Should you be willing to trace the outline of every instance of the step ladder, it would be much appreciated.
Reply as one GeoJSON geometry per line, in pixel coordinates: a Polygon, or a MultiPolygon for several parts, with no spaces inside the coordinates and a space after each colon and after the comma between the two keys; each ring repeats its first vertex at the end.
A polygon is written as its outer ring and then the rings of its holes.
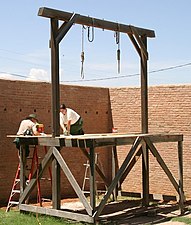
{"type": "Polygon", "coordinates": [[[12,188],[11,193],[9,198],[8,203],[6,210],[7,213],[13,205],[17,205],[20,203],[16,200],[14,200],[14,196],[17,199],[19,199],[20,193],[20,186],[19,188],[20,180],[20,163],[19,163],[16,173],[12,188]]]}
{"type": "MultiPolygon", "coordinates": [[[[84,194],[88,194],[91,192],[86,190],[85,189],[87,180],[88,182],[90,178],[89,179],[90,171],[90,164],[88,159],[87,162],[84,164],[85,168],[84,178],[82,186],[82,190],[84,194]]],[[[99,197],[99,193],[103,192],[104,193],[105,193],[107,189],[105,185],[105,190],[98,190],[97,185],[100,182],[97,180],[95,180],[95,191],[97,196],[99,197]]],[[[95,163],[101,170],[103,173],[103,167],[101,163],[98,159],[98,155],[100,154],[96,153],[95,154],[95,163]]]]}
{"type": "MultiPolygon", "coordinates": [[[[6,212],[8,212],[12,206],[16,206],[19,205],[20,189],[20,164],[19,162],[17,169],[13,184],[10,196],[8,202],[7,209],[6,207],[6,212]]],[[[37,146],[33,146],[33,154],[32,158],[31,157],[27,157],[27,161],[30,159],[32,159],[31,166],[31,167],[29,170],[29,174],[26,179],[26,185],[28,185],[33,176],[36,170],[37,172],[37,178],[38,176],[38,172],[39,162],[38,151],[37,146]]],[[[42,201],[41,194],[40,179],[37,179],[37,203],[39,203],[41,207],[42,205],[42,201]]],[[[52,174],[50,166],[48,169],[50,178],[47,179],[51,181],[51,186],[52,184],[52,174]]],[[[47,152],[47,150],[46,146],[43,146],[46,155],[47,152]]],[[[28,204],[29,198],[26,201],[28,204]]],[[[41,179],[45,180],[45,178],[43,178],[41,179]]]]}

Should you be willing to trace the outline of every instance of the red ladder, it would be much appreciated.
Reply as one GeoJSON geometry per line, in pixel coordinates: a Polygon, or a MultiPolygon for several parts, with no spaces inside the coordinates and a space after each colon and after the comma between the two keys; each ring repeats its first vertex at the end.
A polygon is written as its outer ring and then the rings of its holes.
{"type": "MultiPolygon", "coordinates": [[[[19,205],[20,189],[20,163],[19,163],[14,180],[10,196],[8,202],[7,209],[6,207],[6,212],[8,212],[12,206],[16,206],[19,205]]],[[[37,174],[37,203],[39,203],[41,207],[42,205],[41,190],[40,183],[40,179],[39,181],[38,176],[39,158],[37,152],[38,151],[37,146],[34,146],[33,157],[32,156],[31,168],[28,176],[28,180],[26,180],[26,185],[29,183],[33,176],[36,168],[37,174]]],[[[52,185],[52,176],[51,169],[49,166],[49,174],[51,183],[52,185]]],[[[44,148],[45,154],[47,153],[47,149],[45,145],[43,148],[44,148]]],[[[27,199],[27,203],[29,200],[30,199],[27,199]]]]}

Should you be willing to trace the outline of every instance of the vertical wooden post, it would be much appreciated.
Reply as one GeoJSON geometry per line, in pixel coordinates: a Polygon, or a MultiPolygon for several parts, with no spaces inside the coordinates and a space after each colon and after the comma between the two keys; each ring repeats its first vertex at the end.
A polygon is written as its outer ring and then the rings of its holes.
{"type": "Polygon", "coordinates": [[[25,147],[24,145],[20,145],[19,155],[20,165],[20,196],[23,194],[26,184],[25,185],[26,180],[25,182],[26,166],[26,154],[25,147]]]}
{"type": "Polygon", "coordinates": [[[184,213],[184,203],[185,199],[184,198],[183,183],[183,156],[182,145],[182,141],[178,141],[178,152],[179,168],[179,204],[182,216],[184,213]]]}
{"type": "MultiPolygon", "coordinates": [[[[112,180],[115,178],[117,170],[118,170],[118,164],[117,155],[117,151],[116,146],[113,146],[112,149],[112,180]]],[[[119,189],[120,185],[120,183],[118,183],[118,185],[114,188],[113,195],[113,200],[116,201],[117,199],[119,189]]]]}
{"type": "MultiPolygon", "coordinates": [[[[56,37],[58,33],[58,20],[54,19],[51,19],[51,65],[52,95],[52,135],[53,137],[60,136],[59,114],[60,95],[59,82],[59,43],[57,43],[56,38],[56,37]]],[[[61,200],[60,193],[60,167],[57,161],[54,159],[52,163],[52,196],[53,208],[56,209],[60,209],[60,198],[61,200]]]]}
{"type": "Polygon", "coordinates": [[[95,151],[94,147],[91,147],[90,150],[90,204],[93,210],[92,214],[92,216],[95,211],[96,201],[95,196],[96,198],[95,183],[95,151]]]}
{"type": "MultiPolygon", "coordinates": [[[[142,133],[148,133],[148,90],[147,71],[147,59],[141,49],[141,115],[142,121],[142,133]]],[[[148,148],[146,144],[143,144],[142,147],[142,175],[143,195],[143,205],[148,205],[149,203],[149,157],[148,148]]],[[[141,38],[143,43],[145,47],[146,50],[147,48],[147,38],[146,36],[142,36],[141,38]]]]}
{"type": "MultiPolygon", "coordinates": [[[[61,198],[60,181],[60,166],[57,161],[57,160],[54,159],[52,163],[52,207],[55,209],[60,209],[61,198]]],[[[58,152],[60,148],[57,148],[58,152]]]]}
{"type": "Polygon", "coordinates": [[[51,19],[51,67],[52,93],[52,135],[53,137],[61,135],[60,134],[59,114],[60,97],[59,78],[59,43],[57,43],[56,38],[56,37],[58,33],[58,20],[54,19],[51,19]]]}

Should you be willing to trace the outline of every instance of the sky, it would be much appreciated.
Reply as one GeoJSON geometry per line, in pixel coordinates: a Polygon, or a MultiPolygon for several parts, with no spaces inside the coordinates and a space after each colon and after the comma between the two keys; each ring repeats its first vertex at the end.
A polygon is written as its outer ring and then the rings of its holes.
{"type": "MultiPolygon", "coordinates": [[[[148,66],[148,82],[149,86],[166,85],[191,84],[191,46],[190,42],[191,32],[191,0],[185,0],[180,1],[170,0],[162,0],[158,1],[150,0],[119,0],[117,1],[111,0],[25,0],[7,0],[1,2],[0,13],[0,78],[3,79],[51,82],[50,66],[50,50],[49,46],[50,34],[50,19],[38,16],[39,7],[45,7],[73,13],[78,13],[82,15],[124,24],[131,25],[156,31],[155,32],[156,38],[148,38],[148,51],[149,55],[148,66]]],[[[89,34],[90,38],[94,37],[92,43],[88,39],[88,28],[75,24],[69,31],[60,44],[60,83],[65,84],[108,87],[123,87],[140,86],[140,59],[127,34],[121,33],[119,42],[121,55],[120,67],[118,65],[116,53],[118,48],[114,32],[95,28],[89,30],[89,34]],[[84,51],[85,60],[83,66],[83,79],[81,72],[82,67],[81,56],[81,51],[84,51]]]]}

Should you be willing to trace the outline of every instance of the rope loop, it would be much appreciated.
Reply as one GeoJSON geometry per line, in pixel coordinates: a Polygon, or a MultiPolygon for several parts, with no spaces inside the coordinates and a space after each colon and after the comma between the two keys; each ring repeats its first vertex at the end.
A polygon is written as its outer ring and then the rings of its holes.
{"type": "Polygon", "coordinates": [[[91,29],[91,35],[90,35],[90,26],[88,26],[88,40],[89,42],[93,42],[94,41],[94,18],[92,18],[92,29],[91,29]],[[91,37],[90,37],[91,36],[91,37]]]}

